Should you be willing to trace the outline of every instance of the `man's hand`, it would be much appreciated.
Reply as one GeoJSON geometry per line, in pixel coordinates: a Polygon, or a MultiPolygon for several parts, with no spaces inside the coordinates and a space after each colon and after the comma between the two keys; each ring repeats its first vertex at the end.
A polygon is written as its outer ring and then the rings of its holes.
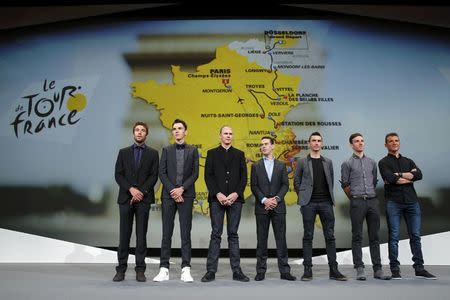
{"type": "Polygon", "coordinates": [[[216,194],[216,196],[218,200],[221,205],[226,205],[227,201],[228,201],[226,196],[222,193],[220,192],[216,194]]]}
{"type": "Polygon", "coordinates": [[[265,210],[273,210],[278,204],[278,202],[276,198],[274,197],[270,198],[267,198],[264,202],[265,210]]]}
{"type": "Polygon", "coordinates": [[[411,183],[411,181],[407,179],[403,178],[399,178],[397,182],[395,183],[398,184],[406,184],[411,183]]]}
{"type": "Polygon", "coordinates": [[[239,195],[235,192],[232,193],[226,197],[226,205],[232,205],[237,199],[239,195]]]}
{"type": "Polygon", "coordinates": [[[134,202],[139,202],[143,200],[144,196],[144,194],[138,189],[134,187],[131,187],[129,190],[132,196],[132,199],[130,199],[134,202]]]}
{"type": "Polygon", "coordinates": [[[170,196],[175,200],[180,197],[181,197],[184,191],[184,189],[181,185],[181,187],[175,188],[170,191],[170,196]]]}
{"type": "Polygon", "coordinates": [[[177,196],[179,197],[174,198],[174,201],[178,203],[180,203],[184,202],[184,198],[181,196],[177,196]]]}

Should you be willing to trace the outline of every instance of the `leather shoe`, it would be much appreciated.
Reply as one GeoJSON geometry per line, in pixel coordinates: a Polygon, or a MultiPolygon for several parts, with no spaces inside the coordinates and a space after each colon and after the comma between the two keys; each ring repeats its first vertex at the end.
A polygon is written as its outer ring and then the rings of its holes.
{"type": "Polygon", "coordinates": [[[244,282],[248,282],[250,280],[246,275],[242,274],[244,273],[240,270],[233,272],[233,280],[244,282]]]}
{"type": "Polygon", "coordinates": [[[136,281],[140,282],[144,282],[146,281],[146,277],[143,271],[140,271],[136,272],[136,281]]]}
{"type": "Polygon", "coordinates": [[[285,280],[291,281],[295,281],[296,279],[297,278],[289,273],[281,273],[280,275],[280,279],[285,280]]]}
{"type": "Polygon", "coordinates": [[[254,280],[257,281],[261,281],[265,279],[265,273],[261,272],[258,272],[255,277],[254,280]]]}
{"type": "Polygon", "coordinates": [[[118,282],[123,281],[125,277],[125,273],[123,272],[116,272],[116,273],[113,279],[114,282],[118,282]]]}
{"type": "Polygon", "coordinates": [[[207,271],[205,275],[201,278],[201,282],[210,282],[214,280],[215,280],[215,273],[210,271],[207,271]]]}

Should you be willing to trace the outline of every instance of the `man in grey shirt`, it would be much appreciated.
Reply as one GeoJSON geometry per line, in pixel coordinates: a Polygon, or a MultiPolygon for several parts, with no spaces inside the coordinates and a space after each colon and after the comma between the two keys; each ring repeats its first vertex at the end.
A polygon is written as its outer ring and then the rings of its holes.
{"type": "Polygon", "coordinates": [[[359,133],[353,133],[349,138],[349,142],[353,152],[352,156],[341,164],[341,185],[344,191],[350,200],[350,214],[352,226],[352,251],[354,267],[357,273],[356,280],[366,280],[362,258],[362,251],[363,223],[366,219],[368,231],[370,252],[374,273],[374,278],[386,280],[391,278],[383,275],[380,255],[379,238],[380,221],[379,208],[379,201],[376,196],[375,189],[377,182],[377,169],[376,162],[364,154],[364,137],[359,133]]]}

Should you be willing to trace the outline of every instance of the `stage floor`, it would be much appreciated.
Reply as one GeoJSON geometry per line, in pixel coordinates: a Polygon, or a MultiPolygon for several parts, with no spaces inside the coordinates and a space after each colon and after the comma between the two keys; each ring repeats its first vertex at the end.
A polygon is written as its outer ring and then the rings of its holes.
{"type": "MultiPolygon", "coordinates": [[[[249,283],[233,282],[228,258],[221,258],[215,282],[203,283],[199,281],[204,274],[206,258],[195,258],[192,262],[192,273],[195,283],[184,283],[180,281],[180,258],[175,258],[171,267],[171,280],[157,284],[151,280],[158,272],[158,264],[147,264],[147,283],[135,282],[134,266],[130,266],[124,282],[116,283],[111,281],[115,273],[113,264],[0,264],[0,299],[31,299],[35,300],[62,299],[75,299],[79,300],[100,299],[229,299],[294,299],[374,299],[380,300],[393,299],[420,299],[424,300],[439,299],[449,299],[450,289],[450,266],[426,266],[427,270],[437,276],[439,280],[427,280],[415,278],[412,266],[402,266],[402,280],[381,281],[373,279],[371,266],[366,267],[367,281],[356,281],[353,267],[348,265],[340,266],[340,271],[350,279],[346,282],[338,282],[328,279],[328,267],[324,265],[317,265],[313,267],[314,281],[302,283],[299,279],[303,271],[303,265],[291,264],[292,272],[298,279],[294,282],[280,280],[275,258],[269,259],[266,280],[259,282],[254,281],[255,271],[255,259],[242,259],[241,265],[245,274],[252,279],[249,283]]],[[[384,270],[389,274],[388,267],[384,265],[384,270]]]]}

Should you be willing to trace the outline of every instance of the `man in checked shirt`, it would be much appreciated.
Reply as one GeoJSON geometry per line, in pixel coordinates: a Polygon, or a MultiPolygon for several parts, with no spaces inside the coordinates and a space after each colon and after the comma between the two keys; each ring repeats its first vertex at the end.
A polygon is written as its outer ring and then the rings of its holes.
{"type": "Polygon", "coordinates": [[[366,280],[362,255],[363,224],[366,219],[369,239],[369,245],[374,274],[375,279],[387,280],[391,278],[383,275],[381,262],[379,240],[380,219],[379,206],[379,201],[376,196],[375,189],[377,182],[377,169],[376,162],[364,154],[364,139],[361,133],[352,133],[349,138],[349,142],[353,152],[352,156],[341,164],[341,185],[344,191],[350,200],[350,213],[352,228],[352,251],[354,267],[356,270],[356,280],[366,280]]]}

